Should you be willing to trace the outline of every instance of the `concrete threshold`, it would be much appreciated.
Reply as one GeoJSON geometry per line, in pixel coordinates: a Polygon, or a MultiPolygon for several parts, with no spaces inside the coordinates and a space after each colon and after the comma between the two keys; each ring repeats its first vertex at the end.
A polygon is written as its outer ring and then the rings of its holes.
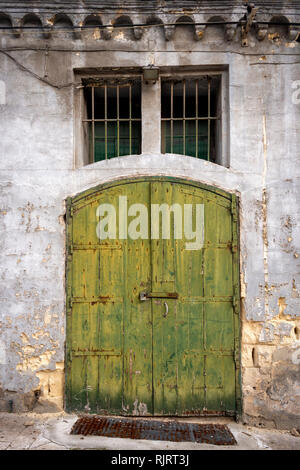
{"type": "MultiPolygon", "coordinates": [[[[166,421],[171,420],[198,423],[226,424],[236,439],[237,445],[231,446],[204,444],[189,442],[182,442],[139,440],[93,436],[70,435],[70,431],[79,416],[62,413],[57,414],[44,414],[30,413],[20,414],[0,413],[0,450],[15,450],[19,449],[36,450],[87,450],[91,449],[119,451],[126,450],[134,451],[155,450],[175,451],[186,450],[300,450],[300,437],[292,436],[290,432],[270,429],[264,429],[252,427],[238,423],[229,418],[214,418],[210,417],[204,418],[189,417],[181,418],[161,418],[166,421]]],[[[161,419],[156,417],[147,419],[161,419]]]]}

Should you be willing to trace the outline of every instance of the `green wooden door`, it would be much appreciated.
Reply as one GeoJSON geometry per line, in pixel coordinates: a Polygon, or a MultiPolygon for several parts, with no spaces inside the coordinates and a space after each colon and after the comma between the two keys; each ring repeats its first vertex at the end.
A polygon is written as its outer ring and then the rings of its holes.
{"type": "Polygon", "coordinates": [[[135,415],[170,415],[200,414],[208,412],[239,413],[240,401],[239,370],[239,309],[238,252],[236,201],[234,196],[202,185],[169,178],[148,178],[115,183],[88,191],[68,201],[67,328],[66,406],[68,410],[74,410],[135,415]],[[185,212],[189,206],[194,226],[197,205],[203,207],[203,246],[198,249],[188,249],[185,227],[185,212]],[[99,222],[101,218],[97,209],[103,203],[115,208],[106,220],[110,238],[99,239],[99,222]],[[162,215],[162,211],[151,211],[151,207],[161,208],[161,204],[170,209],[162,215]],[[163,232],[163,224],[169,222],[170,232],[163,232]],[[175,222],[176,207],[182,217],[175,222]]]}

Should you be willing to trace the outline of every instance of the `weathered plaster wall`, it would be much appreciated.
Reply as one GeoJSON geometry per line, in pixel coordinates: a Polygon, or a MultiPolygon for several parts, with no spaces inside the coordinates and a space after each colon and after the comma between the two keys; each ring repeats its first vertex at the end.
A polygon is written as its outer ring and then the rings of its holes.
{"type": "Polygon", "coordinates": [[[299,78],[299,43],[291,41],[289,37],[267,37],[261,44],[251,33],[249,48],[241,48],[239,34],[229,43],[224,42],[224,31],[217,27],[208,28],[201,42],[195,41],[192,30],[177,28],[171,41],[167,42],[161,28],[146,29],[138,42],[119,30],[109,42],[99,38],[96,30],[77,41],[64,33],[49,40],[24,34],[20,39],[0,33],[0,75],[0,79],[5,85],[5,99],[0,100],[0,158],[1,223],[0,410],[15,409],[55,410],[63,407],[65,318],[65,199],[97,184],[117,178],[138,175],[171,175],[204,182],[240,194],[242,314],[242,384],[245,421],[283,428],[300,426],[300,381],[299,234],[299,184],[300,106],[293,85],[299,78]],[[145,152],[142,156],[128,156],[76,169],[74,123],[74,98],[78,92],[70,83],[74,82],[74,70],[108,66],[115,67],[139,67],[152,62],[160,66],[228,66],[229,130],[227,159],[230,163],[229,168],[188,157],[145,152]],[[43,79],[39,80],[17,64],[15,60],[43,79]],[[8,50],[17,46],[27,50],[8,50]],[[27,49],[45,49],[46,43],[51,51],[27,49]],[[92,48],[95,52],[81,52],[92,48]]]}

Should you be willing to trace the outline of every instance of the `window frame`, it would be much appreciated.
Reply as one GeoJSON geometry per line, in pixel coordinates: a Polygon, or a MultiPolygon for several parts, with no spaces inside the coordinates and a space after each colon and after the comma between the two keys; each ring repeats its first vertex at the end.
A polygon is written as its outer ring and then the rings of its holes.
{"type": "MultiPolygon", "coordinates": [[[[214,163],[221,165],[228,168],[230,166],[229,153],[229,118],[229,75],[227,66],[195,67],[191,70],[187,67],[175,66],[177,67],[161,67],[159,79],[155,85],[146,85],[142,79],[142,68],[135,67],[133,72],[128,74],[124,67],[124,74],[121,67],[117,74],[120,79],[124,80],[141,79],[141,151],[140,155],[152,153],[165,155],[162,151],[161,124],[161,86],[162,80],[167,79],[171,80],[195,78],[205,76],[220,76],[220,119],[219,134],[215,136],[216,146],[216,158],[214,163]]],[[[94,163],[90,161],[89,155],[87,134],[81,122],[86,119],[87,113],[86,104],[84,94],[84,81],[87,79],[91,81],[96,80],[106,80],[112,78],[116,78],[116,72],[113,75],[110,68],[110,73],[90,73],[82,71],[76,71],[75,81],[74,108],[74,167],[79,168],[94,163]]],[[[182,154],[182,157],[200,159],[193,156],[190,157],[182,154]]],[[[114,160],[115,157],[108,160],[114,160]]]]}
{"type": "MultiPolygon", "coordinates": [[[[215,160],[212,162],[226,167],[230,167],[229,156],[229,120],[228,73],[228,68],[223,66],[222,67],[204,68],[198,71],[191,71],[186,70],[176,71],[174,66],[171,70],[160,73],[160,85],[164,79],[165,80],[175,81],[178,80],[199,79],[205,77],[220,76],[219,95],[219,116],[216,121],[219,121],[219,135],[215,135],[216,151],[215,160]]],[[[162,153],[162,137],[161,140],[161,152],[163,156],[167,153],[162,153]]],[[[192,156],[190,158],[200,159],[200,158],[192,156]]],[[[188,157],[186,154],[179,154],[183,156],[188,157]]],[[[203,160],[207,162],[211,160],[203,160]]]]}
{"type": "MultiPolygon", "coordinates": [[[[87,123],[88,126],[91,125],[91,132],[89,129],[89,162],[94,163],[98,161],[106,160],[122,156],[120,150],[121,145],[120,142],[121,138],[120,131],[120,127],[121,123],[128,123],[129,141],[129,155],[132,154],[133,126],[133,122],[142,122],[142,116],[138,117],[132,117],[132,106],[133,104],[132,89],[137,82],[140,86],[140,95],[141,93],[141,85],[140,80],[118,80],[108,79],[98,82],[94,80],[90,81],[84,85],[85,89],[91,89],[91,117],[84,117],[82,120],[82,124],[87,123]],[[100,160],[95,160],[96,152],[96,142],[97,138],[95,130],[95,123],[104,123],[104,157],[100,160]],[[100,88],[104,90],[104,118],[97,118],[95,111],[95,88],[100,88]],[[117,132],[116,140],[117,146],[117,151],[115,156],[109,156],[108,148],[110,139],[108,127],[110,123],[115,123],[117,132]],[[128,118],[124,118],[120,117],[120,88],[128,88],[128,118]],[[113,118],[109,117],[108,108],[108,102],[109,98],[108,93],[109,88],[116,88],[116,117],[113,118]]],[[[139,142],[140,152],[137,154],[141,154],[141,129],[139,142]]]]}
{"type": "Polygon", "coordinates": [[[163,150],[167,145],[168,137],[170,141],[170,153],[173,153],[176,138],[181,138],[182,142],[182,152],[176,152],[185,156],[191,156],[209,161],[214,161],[211,142],[213,142],[213,123],[218,127],[221,116],[219,101],[220,89],[220,79],[217,85],[217,92],[214,97],[213,92],[212,83],[219,75],[208,75],[198,76],[193,77],[185,76],[179,80],[173,78],[162,78],[161,83],[161,96],[163,100],[163,84],[170,84],[170,92],[169,101],[170,111],[168,116],[163,116],[163,104],[161,107],[161,129],[162,127],[161,150],[162,153],[169,153],[163,150]],[[201,133],[201,121],[207,124],[206,146],[206,159],[200,152],[199,148],[201,133]],[[193,144],[196,155],[191,155],[188,150],[188,137],[189,123],[195,124],[195,132],[193,144]],[[207,106],[207,112],[203,114],[199,114],[201,98],[199,94],[200,82],[205,83],[206,91],[205,97],[203,101],[207,106]],[[191,85],[194,89],[193,104],[194,110],[191,106],[187,106],[188,95],[187,94],[187,85],[191,85]],[[182,114],[176,116],[175,107],[175,101],[181,101],[180,105],[182,114]],[[182,86],[181,94],[176,96],[173,89],[178,85],[182,86]],[[176,128],[176,124],[182,124],[182,135],[179,135],[176,128]],[[217,98],[215,111],[213,114],[213,97],[217,98]],[[167,130],[169,126],[171,136],[167,136],[167,130]],[[191,110],[193,115],[188,115],[191,110]]]}

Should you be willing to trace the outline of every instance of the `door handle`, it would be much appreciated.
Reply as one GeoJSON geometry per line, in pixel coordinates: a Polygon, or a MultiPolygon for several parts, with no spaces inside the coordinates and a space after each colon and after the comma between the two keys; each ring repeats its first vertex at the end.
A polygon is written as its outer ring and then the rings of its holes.
{"type": "Polygon", "coordinates": [[[164,302],[165,310],[164,314],[163,315],[164,318],[166,318],[168,314],[168,310],[169,311],[167,302],[164,302]]]}
{"type": "Polygon", "coordinates": [[[162,298],[171,299],[178,299],[178,293],[174,292],[169,293],[159,292],[151,292],[149,293],[145,292],[141,292],[139,296],[140,300],[143,301],[153,298],[159,298],[164,299],[162,298]]]}

